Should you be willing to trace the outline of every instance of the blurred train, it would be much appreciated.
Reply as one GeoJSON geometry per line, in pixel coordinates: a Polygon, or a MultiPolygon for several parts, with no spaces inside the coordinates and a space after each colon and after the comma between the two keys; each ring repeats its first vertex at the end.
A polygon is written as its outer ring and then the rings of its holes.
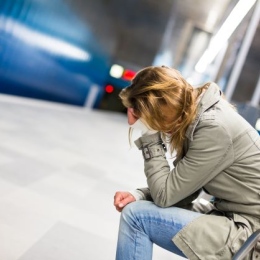
{"type": "MultiPolygon", "coordinates": [[[[135,75],[134,71],[116,64],[98,41],[88,25],[68,3],[74,3],[64,0],[0,0],[0,93],[51,101],[98,109],[126,112],[119,99],[118,95],[122,88],[127,86],[135,75]]],[[[239,104],[238,111],[260,132],[260,109],[244,104],[239,104]]]]}
{"type": "Polygon", "coordinates": [[[104,50],[88,27],[65,1],[59,0],[48,1],[44,0],[0,0],[0,93],[15,95],[81,106],[119,111],[125,111],[118,99],[118,93],[123,87],[127,86],[135,73],[117,65],[113,66],[111,57],[104,50]]]}

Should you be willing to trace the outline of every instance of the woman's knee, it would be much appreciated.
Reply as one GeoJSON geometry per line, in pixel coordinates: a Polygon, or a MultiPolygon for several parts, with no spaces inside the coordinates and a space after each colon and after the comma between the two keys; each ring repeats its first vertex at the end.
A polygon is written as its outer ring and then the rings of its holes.
{"type": "Polygon", "coordinates": [[[121,215],[128,218],[128,217],[135,216],[137,211],[138,213],[140,209],[139,208],[140,201],[136,201],[131,203],[130,203],[125,206],[121,213],[121,215]]]}
{"type": "Polygon", "coordinates": [[[121,218],[122,218],[128,222],[130,220],[135,220],[144,213],[146,209],[150,207],[153,203],[149,201],[136,201],[131,203],[130,203],[124,207],[124,208],[121,213],[121,218]]]}

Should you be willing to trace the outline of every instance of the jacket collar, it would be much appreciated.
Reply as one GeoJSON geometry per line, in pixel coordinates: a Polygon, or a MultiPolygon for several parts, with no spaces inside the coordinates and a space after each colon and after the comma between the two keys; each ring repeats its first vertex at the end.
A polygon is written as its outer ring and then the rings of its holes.
{"type": "Polygon", "coordinates": [[[189,126],[187,130],[185,135],[188,139],[193,140],[193,134],[198,123],[203,113],[208,109],[219,101],[221,97],[221,91],[217,84],[213,83],[211,83],[198,104],[198,109],[197,114],[194,120],[189,126]]]}

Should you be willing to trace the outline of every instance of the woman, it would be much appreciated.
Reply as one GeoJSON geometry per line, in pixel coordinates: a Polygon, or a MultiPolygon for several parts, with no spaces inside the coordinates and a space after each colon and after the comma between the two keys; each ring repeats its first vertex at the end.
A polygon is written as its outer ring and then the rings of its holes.
{"type": "MultiPolygon", "coordinates": [[[[135,143],[142,152],[144,159],[144,170],[147,180],[148,188],[139,189],[133,192],[116,192],[114,199],[114,205],[118,211],[122,211],[120,223],[116,257],[117,260],[145,259],[152,259],[152,247],[154,243],[178,255],[192,259],[230,259],[254,230],[260,229],[260,139],[256,130],[244,120],[224,98],[218,86],[213,83],[209,83],[199,88],[193,88],[176,70],[166,67],[149,67],[140,71],[133,80],[130,86],[122,90],[120,97],[128,110],[128,122],[132,127],[141,126],[143,135],[135,143]],[[176,151],[175,167],[171,170],[165,155],[165,142],[170,146],[171,152],[176,151]],[[213,196],[212,201],[205,205],[195,201],[201,190],[213,196]]],[[[256,250],[246,259],[257,258],[256,250]]]]}

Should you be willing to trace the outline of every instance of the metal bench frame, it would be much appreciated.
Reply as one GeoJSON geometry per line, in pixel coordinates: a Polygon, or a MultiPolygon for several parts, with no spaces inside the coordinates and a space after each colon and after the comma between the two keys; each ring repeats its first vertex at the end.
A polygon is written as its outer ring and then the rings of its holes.
{"type": "MultiPolygon", "coordinates": [[[[245,256],[255,247],[258,242],[260,242],[260,230],[257,230],[249,237],[243,245],[233,257],[232,260],[240,260],[244,259],[245,256]]],[[[259,255],[259,260],[260,258],[260,253],[259,255]]]]}

